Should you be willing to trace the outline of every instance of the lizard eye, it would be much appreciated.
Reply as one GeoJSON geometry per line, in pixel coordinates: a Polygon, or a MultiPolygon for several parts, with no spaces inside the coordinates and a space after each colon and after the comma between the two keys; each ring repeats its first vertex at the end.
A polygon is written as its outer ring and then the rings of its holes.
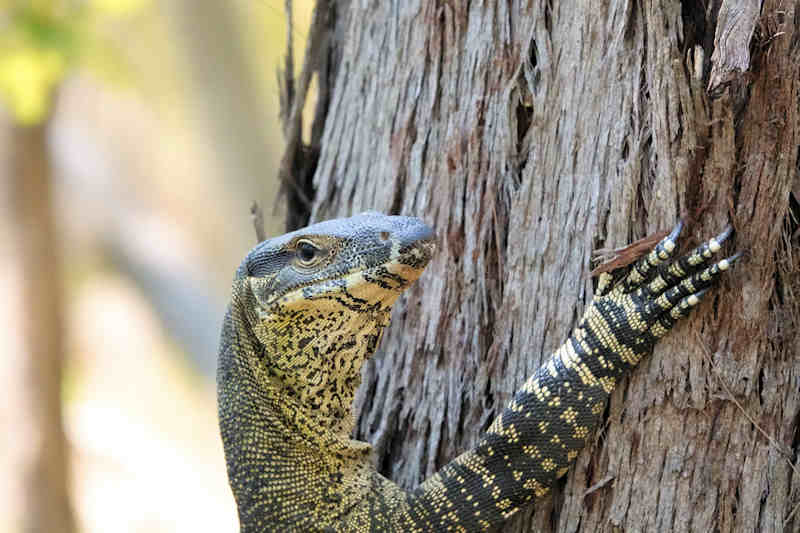
{"type": "Polygon", "coordinates": [[[319,249],[310,240],[299,240],[296,246],[296,256],[300,264],[307,267],[313,265],[319,257],[319,249]]]}

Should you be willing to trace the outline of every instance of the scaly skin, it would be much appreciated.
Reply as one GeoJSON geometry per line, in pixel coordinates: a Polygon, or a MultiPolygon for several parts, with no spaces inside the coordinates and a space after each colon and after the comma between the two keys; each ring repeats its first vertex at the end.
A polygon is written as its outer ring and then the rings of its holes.
{"type": "Polygon", "coordinates": [[[640,361],[680,318],[685,317],[707,289],[739,255],[712,264],[711,258],[730,233],[729,229],[670,265],[681,224],[615,284],[607,273],[601,277],[597,295],[570,337],[524,385],[474,449],[460,455],[413,492],[406,492],[376,472],[370,458],[370,445],[349,439],[354,425],[351,407],[363,363],[375,351],[395,300],[422,273],[434,249],[432,231],[418,219],[366,213],[354,217],[320,223],[259,244],[247,255],[237,272],[222,333],[218,373],[218,400],[221,430],[231,486],[238,506],[242,532],[289,531],[397,532],[472,531],[492,530],[533,499],[544,494],[563,475],[602,416],[606,400],[620,378],[640,361]]]}

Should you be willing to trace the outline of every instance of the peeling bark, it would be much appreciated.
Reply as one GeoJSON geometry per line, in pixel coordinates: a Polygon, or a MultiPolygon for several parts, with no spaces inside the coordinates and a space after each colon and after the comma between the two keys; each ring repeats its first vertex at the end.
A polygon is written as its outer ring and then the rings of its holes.
{"type": "MultiPolygon", "coordinates": [[[[405,487],[413,487],[473,443],[518,387],[567,336],[592,296],[590,253],[597,248],[616,248],[671,226],[679,215],[693,222],[685,233],[687,247],[732,222],[736,230],[735,247],[749,252],[749,259],[617,389],[609,404],[606,421],[553,494],[513,520],[503,531],[800,531],[800,477],[794,472],[800,431],[800,302],[800,244],[790,214],[790,191],[797,191],[800,132],[800,12],[795,4],[768,0],[762,7],[748,75],[723,86],[713,100],[707,93],[723,5],[656,1],[561,5],[546,1],[422,2],[326,2],[339,16],[328,30],[329,46],[337,47],[320,144],[311,217],[318,220],[371,209],[421,216],[436,229],[441,245],[427,272],[397,306],[379,353],[366,368],[356,407],[360,415],[356,437],[373,442],[379,470],[405,487]]],[[[714,66],[729,65],[717,54],[714,66]]]]}
{"type": "Polygon", "coordinates": [[[728,0],[722,3],[717,19],[717,24],[714,42],[714,51],[711,58],[712,68],[708,88],[710,92],[717,89],[719,85],[733,77],[737,71],[742,74],[748,70],[750,58],[749,47],[751,39],[759,13],[761,0],[732,1],[728,0]]]}

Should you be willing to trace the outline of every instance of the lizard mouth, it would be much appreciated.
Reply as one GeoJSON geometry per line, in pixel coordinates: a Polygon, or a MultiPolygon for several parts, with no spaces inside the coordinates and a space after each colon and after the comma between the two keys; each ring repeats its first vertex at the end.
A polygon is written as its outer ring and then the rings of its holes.
{"type": "Polygon", "coordinates": [[[393,243],[389,261],[383,265],[386,270],[402,279],[402,289],[406,288],[420,276],[432,257],[436,247],[434,234],[430,227],[418,221],[407,231],[401,232],[393,237],[393,243]]]}
{"type": "Polygon", "coordinates": [[[436,241],[432,238],[418,241],[410,245],[400,248],[396,261],[401,264],[422,271],[427,265],[435,252],[436,246],[436,241]]]}
{"type": "Polygon", "coordinates": [[[416,219],[415,223],[391,236],[393,240],[392,252],[393,260],[413,268],[417,268],[421,271],[429,262],[436,247],[435,238],[433,231],[430,227],[416,219]]]}
{"type": "Polygon", "coordinates": [[[383,259],[355,270],[333,282],[338,287],[335,291],[342,297],[340,303],[344,302],[347,298],[353,298],[355,302],[368,305],[375,305],[387,311],[400,295],[412,285],[421,275],[432,257],[436,247],[433,231],[427,225],[417,222],[406,231],[399,231],[389,237],[387,244],[391,243],[384,253],[389,252],[383,259]]]}
{"type": "Polygon", "coordinates": [[[348,293],[366,302],[378,303],[385,308],[390,307],[403,292],[420,277],[435,251],[436,245],[432,232],[425,226],[426,231],[410,237],[400,236],[393,238],[388,258],[375,265],[351,273],[347,278],[348,293]]]}

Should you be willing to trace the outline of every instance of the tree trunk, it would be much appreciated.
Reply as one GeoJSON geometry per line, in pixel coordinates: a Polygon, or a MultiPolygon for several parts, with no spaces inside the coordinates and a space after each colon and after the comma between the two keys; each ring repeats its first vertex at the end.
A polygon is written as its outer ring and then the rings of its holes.
{"type": "Polygon", "coordinates": [[[680,215],[690,222],[682,241],[689,246],[733,223],[736,233],[732,246],[749,255],[685,323],[676,328],[612,395],[606,420],[553,494],[513,520],[503,531],[800,531],[800,478],[795,469],[800,431],[800,246],[798,234],[800,111],[800,8],[793,2],[739,3],[658,1],[560,4],[521,0],[472,2],[319,0],[317,15],[325,19],[309,38],[319,47],[305,65],[329,91],[318,107],[312,146],[292,147],[317,155],[312,218],[318,220],[369,210],[420,216],[435,228],[440,242],[436,257],[416,286],[399,302],[379,353],[366,368],[356,407],[360,415],[357,438],[374,442],[379,471],[410,489],[473,444],[522,383],[566,337],[593,295],[590,256],[598,248],[614,248],[671,226],[680,215]]]}
{"type": "Polygon", "coordinates": [[[12,406],[10,430],[20,442],[17,446],[24,449],[19,455],[20,460],[9,475],[18,476],[17,486],[21,491],[20,531],[27,533],[43,533],[48,532],[71,533],[76,530],[69,495],[68,449],[62,421],[62,374],[64,354],[64,329],[60,253],[53,211],[49,159],[46,147],[46,123],[35,126],[14,126],[10,131],[9,176],[8,190],[13,220],[14,259],[18,261],[19,287],[11,299],[21,331],[21,352],[14,357],[10,387],[4,390],[5,401],[12,406]]]}

